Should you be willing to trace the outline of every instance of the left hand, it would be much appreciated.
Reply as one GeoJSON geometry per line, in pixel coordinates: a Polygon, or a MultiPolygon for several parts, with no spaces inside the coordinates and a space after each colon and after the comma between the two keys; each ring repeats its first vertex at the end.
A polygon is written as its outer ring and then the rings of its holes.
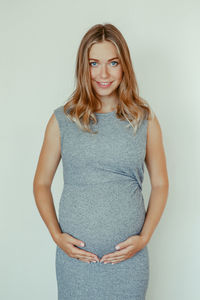
{"type": "Polygon", "coordinates": [[[141,250],[146,246],[146,242],[143,236],[139,235],[133,235],[135,236],[130,236],[129,238],[122,242],[118,244],[120,248],[116,251],[112,253],[109,253],[105,255],[101,258],[100,262],[112,263],[113,264],[118,263],[131,257],[141,250]]]}

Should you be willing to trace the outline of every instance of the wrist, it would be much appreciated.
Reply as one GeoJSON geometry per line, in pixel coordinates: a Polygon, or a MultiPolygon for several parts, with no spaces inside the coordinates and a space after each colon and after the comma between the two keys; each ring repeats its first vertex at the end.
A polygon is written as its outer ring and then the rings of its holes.
{"type": "Polygon", "coordinates": [[[141,239],[142,238],[144,245],[145,246],[148,244],[149,240],[150,239],[146,236],[142,234],[140,234],[141,239]]]}
{"type": "Polygon", "coordinates": [[[59,233],[54,234],[52,237],[55,243],[57,244],[57,243],[59,239],[62,234],[62,232],[57,232],[59,233]]]}

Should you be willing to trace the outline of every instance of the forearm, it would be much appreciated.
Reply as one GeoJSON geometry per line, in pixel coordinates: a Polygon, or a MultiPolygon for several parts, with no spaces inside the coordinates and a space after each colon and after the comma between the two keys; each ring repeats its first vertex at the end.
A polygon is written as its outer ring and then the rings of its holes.
{"type": "Polygon", "coordinates": [[[52,237],[55,242],[58,235],[62,232],[60,227],[58,221],[56,213],[52,195],[50,187],[48,186],[43,185],[35,184],[33,190],[34,195],[36,204],[40,214],[50,233],[52,237]]]}
{"type": "Polygon", "coordinates": [[[148,206],[147,210],[144,224],[142,230],[140,234],[144,239],[146,244],[148,243],[156,227],[159,222],[165,207],[168,195],[168,185],[161,185],[163,186],[154,187],[152,188],[148,206]]]}

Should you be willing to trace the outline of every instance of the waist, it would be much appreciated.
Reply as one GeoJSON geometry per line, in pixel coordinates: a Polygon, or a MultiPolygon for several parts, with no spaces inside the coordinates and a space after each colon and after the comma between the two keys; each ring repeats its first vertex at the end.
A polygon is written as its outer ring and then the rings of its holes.
{"type": "Polygon", "coordinates": [[[76,181],[69,180],[65,180],[64,183],[64,189],[68,189],[72,188],[77,189],[83,189],[92,188],[90,189],[99,188],[104,188],[113,187],[115,186],[119,188],[120,186],[121,188],[124,187],[131,188],[131,190],[135,190],[138,189],[141,191],[142,189],[141,184],[134,178],[128,177],[128,176],[124,178],[107,179],[107,178],[102,179],[98,178],[95,180],[88,181],[87,179],[80,181],[74,180],[76,181]]]}

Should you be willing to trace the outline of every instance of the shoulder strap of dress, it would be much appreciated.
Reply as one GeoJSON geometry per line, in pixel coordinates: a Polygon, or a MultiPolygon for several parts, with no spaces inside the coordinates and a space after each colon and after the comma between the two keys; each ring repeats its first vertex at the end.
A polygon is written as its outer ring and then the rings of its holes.
{"type": "Polygon", "coordinates": [[[65,126],[66,126],[66,116],[64,112],[64,106],[62,105],[60,106],[55,109],[54,108],[54,113],[61,129],[62,128],[65,126]]]}
{"type": "Polygon", "coordinates": [[[61,141],[61,147],[63,143],[64,133],[66,129],[67,124],[66,119],[67,118],[65,113],[64,110],[64,106],[62,105],[58,107],[53,111],[59,126],[61,141]]]}

